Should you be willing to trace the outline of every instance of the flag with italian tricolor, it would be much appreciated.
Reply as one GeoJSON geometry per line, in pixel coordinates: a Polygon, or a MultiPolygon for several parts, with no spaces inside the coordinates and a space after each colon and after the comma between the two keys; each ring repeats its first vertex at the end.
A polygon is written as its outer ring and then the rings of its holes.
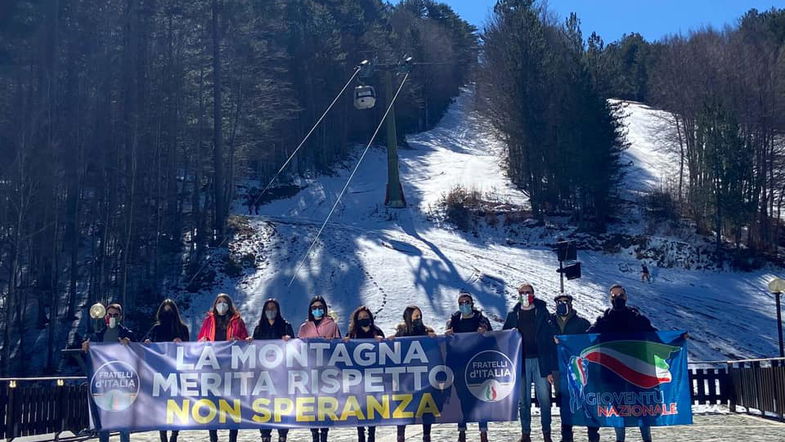
{"type": "Polygon", "coordinates": [[[561,406],[562,417],[575,425],[604,426],[679,425],[692,423],[689,381],[687,366],[686,333],[682,331],[604,335],[600,334],[568,335],[558,336],[561,406]]]}

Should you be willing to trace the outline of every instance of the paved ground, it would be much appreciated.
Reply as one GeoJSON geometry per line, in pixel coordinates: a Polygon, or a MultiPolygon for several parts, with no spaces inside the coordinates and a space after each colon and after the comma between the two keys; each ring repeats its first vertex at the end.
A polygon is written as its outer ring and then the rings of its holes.
{"type": "MultiPolygon", "coordinates": [[[[695,424],[691,426],[653,428],[654,441],[683,442],[691,441],[712,442],[742,441],[765,442],[785,441],[785,424],[742,414],[695,414],[695,424]]],[[[517,441],[520,436],[519,428],[514,422],[490,423],[490,440],[496,442],[517,441]]],[[[457,440],[457,431],[454,425],[438,425],[433,427],[432,438],[433,442],[444,442],[457,440]]],[[[357,440],[356,429],[331,429],[329,440],[333,442],[348,442],[357,440]]],[[[185,431],[180,434],[180,442],[205,442],[209,440],[206,431],[185,431]]],[[[383,427],[377,429],[377,442],[395,442],[395,428],[383,427]]],[[[310,433],[306,430],[295,430],[290,432],[289,442],[311,442],[310,433]]],[[[132,434],[131,440],[137,442],[159,442],[158,433],[151,433],[132,434]]],[[[419,426],[407,427],[407,442],[419,442],[422,433],[419,426]]],[[[259,441],[259,433],[251,430],[242,430],[239,437],[240,442],[259,441]]],[[[614,433],[611,428],[601,429],[602,441],[614,441],[614,433]]],[[[640,441],[638,429],[628,429],[627,441],[640,441]]],[[[478,441],[479,437],[475,426],[470,424],[469,441],[478,441]]],[[[578,428],[576,432],[576,441],[586,441],[586,430],[578,428]]],[[[538,422],[533,432],[533,441],[542,441],[538,422]]],[[[220,441],[228,441],[227,432],[219,432],[220,441]]],[[[558,416],[554,416],[554,428],[559,428],[558,416]]],[[[111,441],[116,442],[120,439],[112,436],[111,441]]],[[[15,439],[20,442],[25,439],[15,439]]]]}

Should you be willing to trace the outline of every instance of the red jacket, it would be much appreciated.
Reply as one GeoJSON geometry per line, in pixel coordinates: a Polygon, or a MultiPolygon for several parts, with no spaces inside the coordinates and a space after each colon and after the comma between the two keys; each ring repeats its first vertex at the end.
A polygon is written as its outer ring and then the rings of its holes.
{"type": "MultiPolygon", "coordinates": [[[[231,340],[235,339],[240,340],[244,340],[249,336],[245,325],[238,312],[229,321],[226,332],[226,336],[227,340],[231,340]]],[[[216,321],[213,313],[209,312],[202,325],[197,340],[201,340],[205,339],[209,341],[214,341],[215,339],[216,321]]]]}

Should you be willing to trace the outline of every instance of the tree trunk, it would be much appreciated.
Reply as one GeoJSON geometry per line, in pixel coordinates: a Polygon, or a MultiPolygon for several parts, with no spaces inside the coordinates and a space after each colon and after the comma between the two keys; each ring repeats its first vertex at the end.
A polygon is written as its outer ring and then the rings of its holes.
{"type": "Polygon", "coordinates": [[[219,19],[221,5],[219,0],[212,0],[212,56],[213,78],[213,160],[214,174],[213,178],[214,212],[213,228],[218,242],[223,240],[225,212],[224,187],[223,145],[222,122],[222,109],[221,54],[220,47],[221,41],[219,19]]]}

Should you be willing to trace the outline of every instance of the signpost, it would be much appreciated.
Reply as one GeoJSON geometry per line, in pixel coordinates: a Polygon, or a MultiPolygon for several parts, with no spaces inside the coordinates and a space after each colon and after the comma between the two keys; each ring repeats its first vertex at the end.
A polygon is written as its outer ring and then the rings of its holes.
{"type": "Polygon", "coordinates": [[[560,275],[560,293],[564,294],[564,280],[565,276],[569,280],[577,279],[581,278],[581,263],[577,261],[577,249],[574,243],[569,241],[559,241],[555,250],[557,254],[559,263],[559,269],[556,270],[560,275]]]}

